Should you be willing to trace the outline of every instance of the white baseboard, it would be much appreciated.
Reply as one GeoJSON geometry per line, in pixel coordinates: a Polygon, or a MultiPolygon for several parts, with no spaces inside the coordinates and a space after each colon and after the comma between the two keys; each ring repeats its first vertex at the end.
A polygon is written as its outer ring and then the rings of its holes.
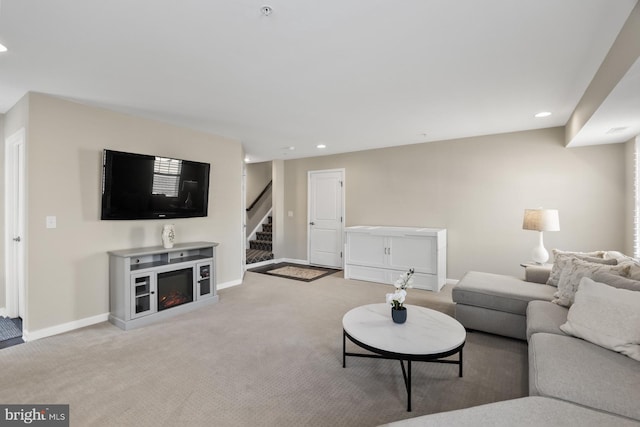
{"type": "Polygon", "coordinates": [[[269,260],[268,260],[260,262],[248,264],[245,265],[245,271],[251,269],[257,268],[273,264],[276,262],[272,259],[271,259],[269,260]]]}
{"type": "Polygon", "coordinates": [[[102,322],[108,321],[109,312],[98,315],[74,321],[30,332],[23,328],[23,339],[25,342],[32,341],[70,331],[102,322]]]}
{"type": "Polygon", "coordinates": [[[459,281],[460,280],[452,279],[447,278],[445,284],[456,285],[459,281]]]}
{"type": "Polygon", "coordinates": [[[303,260],[286,258],[281,258],[277,259],[273,259],[251,264],[247,264],[246,267],[247,270],[267,266],[272,264],[283,263],[289,263],[303,265],[309,265],[309,262],[307,260],[303,260]]]}
{"type": "Polygon", "coordinates": [[[307,260],[295,259],[285,258],[281,258],[274,261],[277,263],[290,263],[302,265],[309,265],[309,261],[307,260]]]}
{"type": "Polygon", "coordinates": [[[216,285],[216,289],[219,290],[224,289],[242,284],[242,279],[239,279],[235,280],[229,281],[222,283],[216,285]]]}
{"type": "Polygon", "coordinates": [[[7,314],[6,307],[0,307],[0,316],[2,317],[6,317],[6,312],[7,314]]]}

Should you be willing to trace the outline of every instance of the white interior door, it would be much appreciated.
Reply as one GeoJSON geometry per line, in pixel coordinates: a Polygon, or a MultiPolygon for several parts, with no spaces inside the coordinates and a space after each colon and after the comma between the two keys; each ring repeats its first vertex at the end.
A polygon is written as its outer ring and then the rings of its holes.
{"type": "Polygon", "coordinates": [[[339,268],[343,268],[342,256],[344,224],[344,168],[339,170],[313,171],[308,172],[308,222],[309,226],[308,241],[308,258],[310,264],[339,268]]]}
{"type": "Polygon", "coordinates": [[[23,317],[25,312],[25,284],[26,280],[25,245],[25,200],[26,195],[25,186],[26,177],[25,172],[25,131],[23,129],[10,136],[5,142],[5,226],[6,234],[5,251],[6,271],[5,275],[6,293],[6,310],[9,317],[23,317]]]}

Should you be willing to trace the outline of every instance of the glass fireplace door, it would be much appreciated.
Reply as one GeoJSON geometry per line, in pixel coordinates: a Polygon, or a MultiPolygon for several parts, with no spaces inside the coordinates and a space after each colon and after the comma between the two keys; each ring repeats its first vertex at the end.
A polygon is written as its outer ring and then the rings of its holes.
{"type": "Polygon", "coordinates": [[[157,276],[157,310],[160,311],[174,307],[194,301],[194,267],[187,268],[158,273],[157,276]]]}

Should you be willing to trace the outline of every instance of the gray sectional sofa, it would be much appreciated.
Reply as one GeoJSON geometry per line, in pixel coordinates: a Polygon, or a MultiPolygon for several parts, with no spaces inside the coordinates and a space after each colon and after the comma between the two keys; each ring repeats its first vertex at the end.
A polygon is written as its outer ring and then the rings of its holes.
{"type": "MultiPolygon", "coordinates": [[[[470,426],[479,424],[497,426],[528,425],[640,425],[640,361],[628,356],[565,333],[569,312],[569,308],[558,304],[559,288],[546,283],[557,282],[560,270],[557,261],[552,271],[551,266],[527,268],[524,281],[516,277],[469,271],[452,290],[456,317],[468,330],[477,330],[528,341],[529,365],[529,397],[484,405],[465,409],[423,416],[390,424],[395,427],[408,426],[470,426]]],[[[592,278],[613,281],[606,285],[640,292],[639,269],[631,279],[615,279],[623,276],[630,277],[630,270],[615,266],[606,271],[602,269],[592,278]]]]}
{"type": "Polygon", "coordinates": [[[468,329],[477,330],[519,339],[526,339],[526,311],[529,302],[535,300],[551,301],[556,288],[545,284],[551,271],[551,267],[538,267],[532,266],[525,269],[525,280],[512,276],[472,271],[468,272],[453,289],[452,296],[455,303],[455,317],[468,329]]]}

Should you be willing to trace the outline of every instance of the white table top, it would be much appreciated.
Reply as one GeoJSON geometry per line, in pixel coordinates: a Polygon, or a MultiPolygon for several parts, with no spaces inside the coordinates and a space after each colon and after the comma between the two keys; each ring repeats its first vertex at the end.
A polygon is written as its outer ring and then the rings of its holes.
{"type": "Polygon", "coordinates": [[[463,326],[455,319],[443,313],[426,308],[412,305],[404,305],[407,309],[407,319],[405,323],[399,324],[394,323],[391,317],[391,308],[389,304],[382,303],[362,306],[352,309],[343,316],[343,328],[351,337],[368,346],[387,352],[410,355],[427,355],[444,353],[455,349],[464,343],[466,336],[466,332],[463,326]]]}

